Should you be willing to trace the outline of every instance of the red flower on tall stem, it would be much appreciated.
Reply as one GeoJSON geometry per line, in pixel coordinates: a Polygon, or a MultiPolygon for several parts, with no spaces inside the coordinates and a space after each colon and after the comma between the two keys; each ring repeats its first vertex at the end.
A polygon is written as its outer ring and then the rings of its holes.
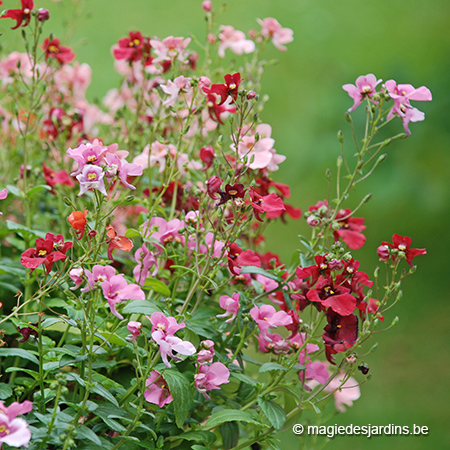
{"type": "Polygon", "coordinates": [[[45,58],[47,62],[49,57],[50,58],[56,59],[59,63],[63,64],[72,62],[75,57],[75,54],[70,47],[60,45],[60,40],[57,38],[53,38],[51,41],[50,38],[45,38],[43,45],[41,47],[45,53],[45,58]]]}
{"type": "Polygon", "coordinates": [[[22,8],[20,9],[14,9],[6,10],[4,14],[0,18],[1,19],[6,18],[10,18],[16,21],[16,25],[10,29],[15,29],[22,25],[24,27],[28,25],[31,19],[31,12],[34,7],[34,0],[21,0],[21,4],[22,8]]]}
{"type": "Polygon", "coordinates": [[[394,261],[400,252],[401,252],[405,255],[406,261],[410,266],[413,266],[412,262],[413,258],[417,256],[427,254],[426,249],[410,248],[412,242],[411,238],[407,236],[403,237],[397,234],[394,234],[392,239],[394,243],[382,242],[382,244],[390,247],[391,249],[396,250],[397,255],[395,254],[391,254],[394,261]]]}

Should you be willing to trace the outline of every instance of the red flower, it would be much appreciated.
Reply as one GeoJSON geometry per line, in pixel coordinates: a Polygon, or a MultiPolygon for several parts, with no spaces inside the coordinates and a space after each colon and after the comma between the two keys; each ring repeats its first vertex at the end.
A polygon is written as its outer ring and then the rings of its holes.
{"type": "Polygon", "coordinates": [[[362,247],[366,241],[366,237],[361,232],[367,227],[363,225],[365,219],[363,218],[350,217],[351,211],[350,209],[344,209],[339,211],[336,217],[336,221],[340,224],[340,228],[334,232],[334,237],[337,242],[340,238],[352,249],[358,249],[362,247]]]}
{"type": "Polygon", "coordinates": [[[149,65],[150,51],[151,47],[148,38],[144,38],[138,30],[137,32],[130,32],[128,37],[123,38],[118,41],[118,47],[113,48],[114,57],[118,60],[125,60],[129,62],[140,61],[144,56],[146,59],[145,65],[149,65]]]}
{"type": "Polygon", "coordinates": [[[56,59],[60,64],[68,63],[72,62],[75,57],[75,55],[70,47],[60,45],[60,40],[57,38],[53,38],[51,41],[49,38],[45,38],[43,45],[40,47],[45,51],[45,56],[46,62],[50,58],[56,59]]]}
{"type": "Polygon", "coordinates": [[[5,18],[10,18],[16,21],[16,25],[10,29],[15,29],[22,25],[24,27],[28,25],[30,21],[31,17],[31,12],[34,7],[34,0],[21,0],[21,4],[22,8],[20,9],[15,9],[7,10],[0,18],[0,19],[5,18]]]}
{"type": "Polygon", "coordinates": [[[427,253],[425,249],[410,248],[412,242],[411,238],[407,236],[403,237],[394,233],[392,240],[393,240],[393,244],[383,241],[382,244],[391,247],[394,251],[392,255],[394,262],[396,258],[396,252],[398,255],[405,254],[406,262],[411,266],[413,266],[412,262],[413,258],[419,255],[423,255],[427,253]]]}
{"type": "Polygon", "coordinates": [[[204,171],[210,168],[213,162],[216,155],[215,154],[214,150],[210,144],[208,147],[201,148],[200,153],[200,158],[205,165],[205,167],[201,170],[204,171]]]}
{"type": "Polygon", "coordinates": [[[36,239],[36,248],[27,249],[21,256],[21,263],[24,267],[32,269],[31,274],[39,265],[43,264],[46,268],[47,275],[51,271],[54,261],[63,260],[67,257],[65,253],[74,245],[70,242],[64,242],[64,237],[61,235],[54,235],[51,233],[47,233],[45,239],[40,238],[36,239]]]}
{"type": "Polygon", "coordinates": [[[233,275],[239,275],[242,266],[247,265],[261,267],[261,261],[259,257],[251,250],[247,250],[243,251],[236,243],[232,243],[229,247],[227,256],[229,269],[233,275]]]}
{"type": "Polygon", "coordinates": [[[225,203],[230,199],[243,198],[245,194],[244,184],[236,183],[233,185],[226,184],[225,187],[225,191],[223,191],[219,189],[218,192],[220,196],[220,202],[216,205],[219,206],[225,203]]]}
{"type": "Polygon", "coordinates": [[[79,211],[75,211],[70,214],[68,218],[68,221],[72,227],[76,232],[79,236],[78,235],[78,240],[80,240],[83,236],[85,232],[85,227],[87,222],[86,218],[87,214],[87,210],[86,208],[84,212],[79,211]]]}
{"type": "Polygon", "coordinates": [[[74,183],[72,179],[65,170],[63,170],[56,172],[51,169],[47,166],[45,162],[43,164],[43,174],[46,181],[48,185],[52,188],[51,191],[54,195],[55,193],[54,186],[58,184],[66,185],[70,187],[74,187],[74,183]]]}
{"type": "Polygon", "coordinates": [[[203,90],[208,96],[208,100],[210,97],[214,98],[219,95],[220,100],[217,104],[217,101],[213,102],[220,106],[227,100],[228,96],[232,96],[234,103],[237,99],[238,93],[238,89],[241,82],[241,77],[240,73],[236,73],[232,75],[228,74],[224,76],[225,84],[212,84],[210,88],[206,87],[203,88],[203,90]]]}
{"type": "Polygon", "coordinates": [[[255,217],[258,221],[263,222],[263,220],[259,215],[264,212],[275,214],[280,213],[286,209],[281,198],[274,193],[264,196],[259,195],[257,192],[250,188],[249,194],[251,198],[252,202],[253,209],[255,217]]]}
{"type": "Polygon", "coordinates": [[[107,236],[109,241],[108,252],[108,256],[111,261],[114,261],[112,254],[112,251],[117,248],[128,252],[132,250],[133,246],[133,242],[128,238],[124,236],[118,236],[114,228],[110,224],[106,228],[107,232],[107,236]]]}
{"type": "Polygon", "coordinates": [[[328,309],[327,316],[328,325],[324,328],[323,339],[325,343],[326,357],[330,363],[335,364],[334,360],[332,356],[334,354],[343,352],[349,348],[351,348],[355,342],[358,336],[358,320],[357,316],[353,314],[345,316],[342,316],[328,309]]]}

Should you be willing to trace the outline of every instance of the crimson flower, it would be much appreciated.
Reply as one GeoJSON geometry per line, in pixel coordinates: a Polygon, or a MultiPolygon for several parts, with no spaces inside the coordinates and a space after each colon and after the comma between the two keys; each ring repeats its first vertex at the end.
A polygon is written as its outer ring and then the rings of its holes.
{"type": "Polygon", "coordinates": [[[236,243],[232,243],[229,247],[227,255],[228,262],[228,266],[231,273],[235,275],[239,275],[242,266],[247,265],[261,267],[261,261],[259,257],[251,250],[247,250],[243,251],[236,243]]]}
{"type": "Polygon", "coordinates": [[[55,193],[54,186],[59,184],[66,185],[70,187],[74,187],[74,183],[72,179],[65,170],[63,170],[56,172],[49,167],[43,161],[43,174],[46,181],[48,185],[52,188],[51,191],[54,195],[55,193]]]}
{"type": "Polygon", "coordinates": [[[336,221],[339,223],[340,227],[338,230],[334,231],[334,237],[336,241],[340,238],[348,245],[348,247],[355,250],[360,248],[364,245],[366,238],[361,232],[367,227],[364,225],[364,218],[350,217],[351,211],[350,209],[341,209],[336,216],[336,221]]]}
{"type": "Polygon", "coordinates": [[[31,19],[31,12],[34,7],[34,0],[21,0],[21,4],[22,8],[20,9],[13,9],[7,10],[0,18],[0,19],[5,18],[10,18],[16,21],[16,25],[10,29],[15,29],[22,25],[24,27],[28,25],[31,19]]]}
{"type": "Polygon", "coordinates": [[[32,269],[31,274],[39,265],[44,264],[47,274],[51,271],[54,261],[63,260],[66,258],[66,252],[74,245],[70,242],[64,242],[64,237],[61,235],[54,235],[51,233],[47,233],[45,239],[40,238],[36,239],[36,248],[31,248],[22,253],[21,258],[21,263],[24,267],[32,269]]]}
{"type": "Polygon", "coordinates": [[[43,45],[40,47],[45,51],[45,56],[46,62],[50,58],[56,59],[59,63],[63,64],[72,62],[75,57],[75,54],[70,47],[60,45],[60,40],[57,38],[53,38],[51,41],[50,38],[45,38],[43,45]]]}
{"type": "Polygon", "coordinates": [[[244,185],[239,183],[235,183],[234,185],[225,184],[225,191],[218,189],[218,192],[220,196],[220,202],[216,205],[219,206],[225,203],[230,199],[243,198],[245,193],[244,185]]]}
{"type": "Polygon", "coordinates": [[[206,94],[211,95],[209,94],[220,96],[220,101],[218,104],[218,106],[222,105],[227,100],[228,96],[232,97],[233,101],[237,100],[238,93],[238,89],[241,82],[241,77],[240,73],[236,73],[232,75],[228,74],[224,76],[225,84],[212,84],[210,88],[204,86],[203,90],[206,94]]]}
{"type": "Polygon", "coordinates": [[[17,341],[20,343],[27,342],[32,335],[34,338],[38,338],[39,334],[37,330],[35,329],[38,327],[38,323],[33,323],[29,322],[30,326],[24,327],[17,327],[17,331],[22,335],[22,338],[17,341]]]}
{"type": "MultiPolygon", "coordinates": [[[[125,60],[131,63],[137,61],[141,60],[143,56],[148,58],[150,55],[150,44],[148,38],[144,38],[140,31],[135,32],[130,32],[128,37],[123,38],[118,41],[118,47],[115,47],[113,50],[114,57],[118,60],[125,60]]],[[[146,60],[146,65],[148,62],[146,60]]]]}
{"type": "MultiPolygon", "coordinates": [[[[387,242],[382,242],[383,245],[386,245],[393,249],[397,251],[400,256],[400,252],[404,254],[407,262],[410,266],[413,266],[412,262],[413,258],[419,255],[423,255],[427,253],[425,249],[410,248],[412,242],[411,238],[407,236],[403,237],[395,233],[392,238],[393,242],[392,244],[387,242]]],[[[392,256],[393,260],[397,259],[394,253],[392,256]]]]}
{"type": "Polygon", "coordinates": [[[255,191],[251,188],[249,192],[252,202],[253,210],[255,217],[258,221],[263,222],[263,220],[259,215],[264,212],[271,213],[276,213],[284,211],[286,209],[281,198],[274,193],[271,193],[265,196],[261,196],[255,191]]]}
{"type": "Polygon", "coordinates": [[[205,167],[201,170],[204,171],[208,169],[212,166],[214,159],[216,156],[214,150],[210,144],[208,147],[201,148],[200,153],[200,158],[205,165],[205,167]]]}

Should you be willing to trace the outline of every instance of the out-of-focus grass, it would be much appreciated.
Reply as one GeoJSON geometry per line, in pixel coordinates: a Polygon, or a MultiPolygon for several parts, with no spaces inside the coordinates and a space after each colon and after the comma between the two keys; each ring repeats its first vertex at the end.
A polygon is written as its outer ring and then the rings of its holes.
{"type": "MultiPolygon", "coordinates": [[[[273,177],[292,186],[291,203],[305,209],[328,195],[324,169],[334,167],[339,148],[335,133],[342,128],[346,137],[346,151],[350,156],[353,151],[344,112],[353,102],[341,88],[344,83],[353,83],[357,76],[371,72],[384,79],[395,78],[398,82],[430,87],[434,102],[415,105],[426,113],[426,122],[411,124],[412,137],[387,148],[388,159],[366,184],[360,185],[348,203],[352,207],[369,191],[375,195],[359,214],[366,218],[367,245],[353,255],[363,262],[361,269],[371,274],[377,263],[375,249],[382,240],[390,240],[393,233],[412,236],[414,246],[427,248],[428,255],[417,258],[418,271],[404,283],[404,299],[386,314],[386,327],[397,314],[402,320],[392,331],[378,334],[379,349],[366,358],[373,374],[372,380],[362,387],[362,396],[347,413],[334,417],[328,424],[425,425],[431,430],[428,437],[401,436],[379,437],[335,437],[327,447],[335,449],[377,449],[383,447],[409,450],[447,447],[450,440],[448,421],[449,328],[447,322],[450,312],[447,270],[449,245],[447,225],[450,220],[448,171],[450,160],[448,114],[450,107],[450,34],[448,30],[449,0],[380,0],[376,2],[356,0],[337,1],[289,0],[230,0],[220,22],[245,31],[258,26],[254,18],[276,17],[282,25],[293,29],[295,39],[285,54],[268,47],[267,59],[277,58],[281,63],[267,68],[263,78],[263,93],[270,95],[270,101],[262,115],[262,120],[272,125],[277,151],[289,158],[273,177]]],[[[117,86],[118,76],[114,73],[110,47],[132,29],[161,37],[194,35],[202,41],[205,34],[201,1],[111,0],[79,1],[90,14],[77,17],[73,1],[36,0],[37,6],[50,9],[51,19],[44,28],[74,47],[79,61],[89,63],[93,69],[93,79],[89,94],[90,99],[103,97],[107,89],[117,86]],[[64,18],[63,10],[71,12],[64,18]]],[[[267,248],[280,254],[288,262],[293,250],[300,247],[297,235],[310,232],[303,220],[286,224],[272,224],[268,230],[267,248]]],[[[0,39],[6,51],[18,48],[20,30],[10,31],[11,21],[1,20],[3,35],[0,39]]],[[[301,448],[303,442],[288,430],[284,433],[282,448],[301,448]]],[[[363,115],[363,110],[353,113],[357,123],[363,115]]],[[[399,132],[403,129],[399,121],[392,126],[399,132]]],[[[212,3],[217,11],[221,3],[212,3]]]]}

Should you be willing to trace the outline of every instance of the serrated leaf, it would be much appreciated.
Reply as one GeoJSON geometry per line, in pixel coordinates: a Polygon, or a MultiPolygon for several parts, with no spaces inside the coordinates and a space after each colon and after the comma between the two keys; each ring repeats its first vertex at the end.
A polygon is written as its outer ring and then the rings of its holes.
{"type": "Polygon", "coordinates": [[[238,422],[244,422],[253,424],[258,425],[262,425],[259,421],[254,419],[250,413],[246,411],[242,411],[235,409],[223,409],[212,414],[208,419],[206,423],[206,427],[210,429],[214,428],[223,423],[234,421],[238,422]]]}
{"type": "Polygon", "coordinates": [[[257,274],[259,274],[271,279],[280,282],[278,283],[283,283],[283,279],[259,267],[253,266],[246,266],[242,268],[240,273],[257,274]]]}
{"type": "Polygon", "coordinates": [[[0,383],[0,400],[5,400],[9,398],[12,394],[13,393],[12,389],[8,384],[4,383],[0,383]]]}
{"type": "Polygon", "coordinates": [[[272,371],[287,371],[288,369],[279,364],[270,362],[262,365],[259,370],[259,373],[262,373],[272,371]]]}
{"type": "Polygon", "coordinates": [[[258,404],[266,417],[275,430],[279,431],[282,428],[286,421],[286,414],[284,410],[280,405],[275,402],[271,400],[267,400],[262,397],[258,397],[258,404]]]}
{"type": "Polygon", "coordinates": [[[123,312],[129,314],[133,313],[149,315],[153,314],[155,312],[161,312],[161,309],[153,302],[146,300],[132,300],[127,303],[123,309],[123,312]]]}
{"type": "Polygon", "coordinates": [[[39,361],[35,355],[28,351],[24,349],[18,348],[0,348],[0,357],[17,357],[25,359],[39,365],[39,361]]]}
{"type": "Polygon", "coordinates": [[[239,424],[235,421],[230,421],[232,422],[227,422],[220,425],[219,429],[222,437],[222,441],[224,450],[229,450],[233,448],[238,444],[239,440],[239,424]]]}
{"type": "Polygon", "coordinates": [[[167,383],[171,394],[172,394],[175,412],[176,424],[181,429],[188,416],[192,402],[192,391],[189,380],[181,373],[173,369],[168,369],[163,372],[163,377],[167,383]]]}
{"type": "Polygon", "coordinates": [[[306,366],[303,365],[299,363],[297,363],[291,368],[294,370],[301,371],[306,369],[306,366]]]}
{"type": "Polygon", "coordinates": [[[161,294],[162,295],[166,297],[170,297],[171,296],[171,292],[167,285],[162,282],[162,281],[155,278],[147,278],[145,281],[143,288],[151,290],[161,294]]]}
{"type": "Polygon", "coordinates": [[[257,381],[252,378],[251,377],[241,373],[237,372],[238,373],[231,373],[231,376],[246,384],[248,384],[252,386],[256,386],[257,385],[257,381]]]}

